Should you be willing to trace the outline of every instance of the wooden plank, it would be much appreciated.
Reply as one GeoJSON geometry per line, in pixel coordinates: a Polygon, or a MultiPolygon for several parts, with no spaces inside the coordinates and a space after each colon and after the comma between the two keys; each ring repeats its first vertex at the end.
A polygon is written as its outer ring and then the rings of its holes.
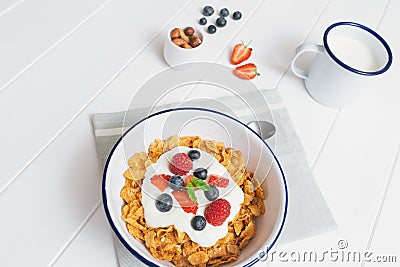
{"type": "Polygon", "coordinates": [[[61,41],[69,36],[89,18],[100,9],[109,1],[105,0],[91,0],[82,2],[77,0],[67,1],[58,0],[54,1],[42,0],[36,1],[25,1],[19,5],[10,12],[0,17],[0,35],[3,39],[0,43],[0,81],[0,92],[4,90],[12,81],[28,69],[33,64],[37,62],[47,53],[56,47],[61,41]]]}
{"type": "MultiPolygon", "coordinates": [[[[2,151],[1,160],[8,164],[2,164],[0,168],[9,167],[1,177],[3,184],[45,144],[57,133],[59,127],[63,126],[96,91],[131,57],[147,44],[156,33],[164,26],[164,22],[174,17],[184,5],[184,0],[159,4],[158,23],[154,23],[153,17],[133,17],[131,11],[140,8],[148,11],[155,2],[148,1],[140,4],[129,1],[115,1],[100,12],[87,24],[76,32],[56,49],[9,88],[0,95],[3,108],[6,102],[13,112],[1,113],[11,130],[16,126],[29,130],[21,134],[2,131],[2,147],[10,149],[8,154],[2,151]],[[131,27],[140,21],[151,24],[149,27],[131,27]],[[8,142],[15,144],[14,150],[9,146],[8,142]],[[18,102],[22,104],[18,109],[14,105],[18,102]],[[37,95],[46,96],[41,99],[37,95]]],[[[1,250],[5,252],[0,259],[0,265],[8,266],[13,265],[19,266],[32,265],[42,266],[51,262],[85,220],[99,200],[100,176],[96,148],[92,134],[92,127],[86,112],[68,134],[54,140],[52,149],[40,152],[40,159],[17,179],[14,184],[0,195],[0,210],[4,218],[0,223],[0,228],[7,230],[0,241],[1,250]],[[20,251],[24,251],[24,257],[20,257],[20,251]]]]}
{"type": "Polygon", "coordinates": [[[0,94],[0,120],[6,122],[8,130],[0,133],[2,152],[0,159],[9,163],[0,165],[0,192],[4,190],[34,158],[62,129],[98,91],[108,81],[157,34],[164,26],[184,5],[185,1],[179,0],[169,3],[158,3],[158,11],[153,10],[152,16],[135,16],[131,13],[136,9],[151,10],[155,3],[149,0],[140,4],[125,0],[111,3],[72,35],[63,42],[37,64],[33,66],[23,75],[0,94]],[[149,27],[137,27],[142,23],[149,27]],[[153,16],[158,19],[154,21],[153,16]]]}
{"type": "MultiPolygon", "coordinates": [[[[1,195],[0,210],[6,216],[14,219],[13,223],[7,221],[0,222],[0,226],[9,230],[0,243],[2,249],[11,252],[0,259],[1,263],[15,263],[23,266],[29,260],[30,264],[41,265],[51,263],[63,250],[75,236],[100,198],[99,192],[101,176],[98,165],[91,125],[87,115],[93,110],[87,109],[82,113],[78,110],[96,98],[96,93],[101,93],[111,76],[123,66],[121,62],[127,62],[136,56],[138,46],[144,42],[136,36],[143,36],[144,40],[164,27],[151,24],[146,29],[142,28],[133,36],[126,34],[132,29],[131,12],[133,3],[120,1],[116,3],[112,3],[96,15],[96,17],[66,40],[52,53],[17,81],[24,85],[29,80],[40,84],[44,83],[43,87],[38,86],[37,90],[48,97],[48,101],[41,102],[42,106],[35,107],[31,114],[26,113],[33,105],[24,106],[25,113],[29,116],[40,115],[51,121],[51,125],[45,124],[33,135],[44,135],[39,142],[30,138],[34,145],[26,143],[29,147],[25,153],[34,152],[41,148],[56,133],[57,137],[40,154],[1,195]],[[68,70],[70,77],[64,77],[66,72],[57,69],[50,81],[44,81],[44,72],[53,66],[61,58],[65,65],[62,70],[68,70]],[[15,240],[12,239],[24,224],[22,217],[29,217],[34,231],[15,240]],[[20,194],[33,200],[25,204],[26,213],[20,213],[6,203],[20,203],[20,194]],[[21,242],[27,257],[15,259],[21,242]],[[73,121],[66,130],[58,133],[54,131],[63,126],[69,120],[73,121]],[[52,217],[48,220],[44,220],[57,209],[62,211],[62,215],[52,217]],[[77,64],[78,57],[86,59],[77,64]],[[32,241],[40,239],[40,246],[32,241]],[[51,109],[55,114],[43,112],[51,109]],[[33,147],[42,141],[42,146],[33,147]],[[110,26],[110,17],[114,18],[110,26]],[[56,154],[61,157],[54,160],[56,154]],[[74,115],[80,115],[75,120],[74,115]],[[47,133],[48,129],[52,134],[47,133]]],[[[116,106],[120,109],[126,106],[132,92],[128,83],[119,88],[124,92],[124,105],[120,105],[107,95],[98,102],[96,108],[116,106]]],[[[154,67],[165,68],[165,64],[160,58],[159,42],[155,42],[149,51],[152,57],[143,57],[142,60],[154,67]]],[[[154,73],[139,62],[132,63],[140,70],[126,73],[130,80],[145,79],[154,73]]],[[[175,19],[171,25],[176,25],[183,21],[196,21],[199,13],[197,2],[188,8],[189,12],[175,19]]],[[[160,5],[163,15],[159,15],[160,21],[174,18],[175,14],[163,14],[167,12],[160,5]]],[[[250,12],[257,7],[246,4],[244,12],[250,12]]],[[[182,3],[176,2],[175,12],[179,12],[182,3]]],[[[163,32],[159,36],[163,44],[165,33],[163,32]]],[[[227,32],[218,38],[225,38],[231,35],[227,32]]],[[[144,6],[142,10],[149,10],[150,6],[144,6]]],[[[216,38],[212,42],[216,43],[222,39],[216,38]]],[[[119,94],[114,91],[110,91],[111,95],[119,94]]],[[[169,10],[174,10],[168,2],[169,10]]],[[[5,94],[14,90],[5,90],[5,94]]],[[[215,51],[214,57],[220,52],[215,51]]],[[[18,115],[22,117],[22,111],[18,115]]]]}
{"type": "MultiPolygon", "coordinates": [[[[371,84],[366,93],[357,103],[340,111],[333,109],[326,108],[313,101],[305,91],[302,82],[288,72],[279,87],[282,96],[287,104],[296,128],[308,153],[310,163],[315,164],[314,174],[321,189],[333,213],[338,224],[338,230],[333,232],[278,247],[283,251],[315,251],[320,254],[332,248],[340,251],[337,244],[339,240],[346,240],[351,250],[364,251],[380,200],[384,191],[384,185],[390,174],[390,167],[396,151],[396,140],[395,136],[399,134],[399,128],[392,123],[395,119],[394,114],[399,113],[394,104],[395,100],[398,96],[392,85],[398,83],[398,78],[388,74],[380,83],[371,84]],[[378,121],[377,125],[378,131],[371,130],[371,121],[378,121]],[[383,92],[374,89],[384,87],[383,92]],[[381,133],[385,133],[385,137],[381,138],[381,133]],[[381,118],[385,118],[385,122],[381,122],[381,118]]],[[[321,38],[324,28],[331,23],[340,20],[355,20],[376,28],[388,2],[368,1],[361,1],[365,8],[357,10],[357,5],[362,3],[355,1],[339,1],[335,0],[330,3],[310,34],[308,41],[317,42],[321,38]]],[[[323,266],[344,266],[342,261],[332,262],[328,260],[323,266]]],[[[283,266],[284,262],[273,262],[270,266],[283,266]]],[[[360,263],[346,263],[346,266],[360,266],[360,263]]],[[[309,266],[309,262],[295,264],[301,266],[309,266]]],[[[392,32],[386,37],[391,38],[397,35],[392,32]]]]}
{"type": "MultiPolygon", "coordinates": [[[[298,105],[296,112],[292,113],[300,134],[304,138],[311,130],[316,131],[323,129],[325,133],[330,132],[327,140],[320,140],[320,144],[325,143],[314,169],[314,174],[338,224],[338,229],[336,233],[330,234],[325,238],[317,238],[310,242],[301,242],[296,246],[286,246],[291,249],[296,248],[300,249],[300,245],[308,244],[308,248],[319,248],[326,249],[335,244],[341,239],[345,239],[349,245],[349,249],[360,251],[364,251],[378,210],[380,201],[384,193],[386,181],[390,176],[390,170],[394,156],[397,150],[400,127],[395,123],[399,108],[395,100],[399,98],[399,92],[392,86],[400,81],[393,75],[396,69],[395,65],[391,72],[381,79],[371,81],[364,95],[354,104],[341,110],[332,128],[326,121],[335,121],[334,115],[325,112],[323,108],[318,108],[316,103],[311,109],[302,101],[308,96],[303,92],[304,98],[297,99],[302,105],[298,105]],[[303,120],[295,119],[302,116],[303,120]]],[[[375,20],[370,19],[361,21],[376,28],[380,18],[376,16],[375,20]]],[[[363,14],[370,13],[383,14],[372,7],[363,9],[363,14]]],[[[317,143],[315,139],[304,143],[308,149],[317,143]]],[[[386,37],[393,38],[397,35],[393,32],[386,37]]],[[[355,9],[348,6],[349,2],[346,2],[347,9],[355,9]]],[[[290,99],[288,90],[285,99],[290,99]]],[[[394,47],[394,53],[398,53],[398,48],[394,47]]],[[[339,262],[332,266],[341,266],[339,262]]],[[[297,106],[293,104],[290,108],[297,106]]]]}
{"type": "MultiPolygon", "coordinates": [[[[129,105],[130,100],[133,95],[145,80],[152,76],[154,72],[147,74],[143,73],[141,79],[133,74],[139,73],[141,69],[161,70],[166,67],[165,63],[159,60],[159,53],[154,53],[162,49],[163,37],[157,37],[132,63],[128,65],[124,71],[88,106],[85,112],[109,112],[122,110],[129,105]]],[[[80,247],[84,251],[89,250],[88,254],[90,255],[92,250],[96,250],[96,247],[91,247],[94,241],[92,240],[80,239],[80,235],[86,235],[86,232],[94,232],[89,227],[93,228],[97,224],[89,222],[87,227],[83,228],[81,233],[78,235],[77,240],[72,242],[71,247],[67,249],[65,253],[68,254],[68,259],[79,258],[79,252],[73,247],[80,247]]],[[[231,32],[222,31],[217,35],[212,37],[216,48],[219,43],[230,43],[228,38],[233,35],[231,32]]],[[[70,133],[70,127],[76,128],[75,122],[67,128],[60,137],[68,143],[70,138],[74,138],[70,133]]],[[[260,8],[262,12],[266,12],[271,15],[270,22],[273,25],[276,17],[272,16],[273,10],[267,11],[264,5],[269,5],[269,2],[265,2],[260,8]]],[[[190,6],[180,16],[182,20],[189,19],[194,16],[190,12],[190,6]]],[[[297,12],[296,7],[286,14],[293,17],[299,16],[300,19],[303,16],[297,12]]],[[[96,244],[102,246],[103,242],[110,242],[105,237],[102,241],[101,234],[100,237],[96,236],[96,244]]],[[[97,259],[93,259],[94,263],[101,264],[103,260],[103,255],[99,254],[97,259]]],[[[245,31],[249,30],[247,26],[250,20],[237,35],[238,36],[245,31]]],[[[321,11],[314,9],[312,14],[308,12],[309,16],[314,16],[321,11]]],[[[289,2],[295,4],[295,1],[281,1],[283,6],[287,6],[289,2]]],[[[78,120],[85,120],[85,113],[75,119],[78,120]]],[[[63,254],[58,262],[64,262],[63,254]]],[[[223,46],[217,52],[225,51],[223,46]]],[[[256,20],[261,18],[263,16],[257,15],[256,20]]],[[[304,20],[304,23],[310,23],[310,20],[304,20]]],[[[274,7],[279,9],[279,5],[274,5],[274,7]]],[[[86,133],[81,133],[80,136],[86,135],[86,133]]],[[[71,156],[65,155],[66,159],[71,156]]],[[[305,25],[303,29],[308,29],[305,25]]],[[[144,102],[143,105],[149,105],[144,102]]],[[[321,4],[320,9],[324,6],[321,4]]],[[[249,19],[253,21],[253,17],[249,19]]],[[[315,1],[316,4],[320,1],[315,1]]]]}
{"type": "Polygon", "coordinates": [[[88,223],[83,229],[82,233],[77,237],[68,249],[62,256],[53,266],[57,267],[84,266],[118,266],[117,260],[115,255],[115,251],[113,235],[109,226],[102,206],[100,206],[88,223]],[[99,240],[101,241],[99,246],[99,240]]]}
{"type": "Polygon", "coordinates": [[[375,227],[371,230],[370,241],[371,243],[366,245],[366,250],[372,252],[371,259],[365,262],[365,266],[369,267],[376,266],[382,266],[383,262],[387,261],[387,264],[400,261],[400,246],[396,237],[400,236],[400,230],[398,226],[400,225],[400,219],[397,214],[398,208],[398,203],[400,202],[400,198],[398,193],[400,189],[400,159],[397,154],[397,161],[395,164],[391,178],[388,182],[388,189],[387,193],[382,200],[382,209],[377,214],[375,227]]]}
{"type": "Polygon", "coordinates": [[[220,64],[226,64],[230,66],[229,61],[234,44],[242,42],[247,43],[251,41],[250,47],[253,48],[252,55],[247,61],[241,64],[249,62],[256,63],[258,71],[261,75],[253,80],[254,84],[261,89],[272,89],[276,88],[286,70],[294,52],[295,47],[304,40],[329,1],[316,1],[310,0],[301,2],[293,0],[291,1],[268,1],[263,4],[249,21],[244,28],[234,39],[233,43],[229,45],[218,61],[220,64]]]}
{"type": "MultiPolygon", "coordinates": [[[[287,104],[290,113],[297,131],[305,147],[310,164],[313,165],[317,158],[336,119],[338,109],[327,108],[318,103],[311,98],[306,91],[302,80],[296,77],[288,70],[278,87],[283,99],[287,104]]],[[[379,1],[373,0],[365,1],[359,0],[355,1],[335,0],[330,2],[326,9],[310,32],[305,41],[311,43],[322,44],[322,37],[326,28],[333,23],[339,21],[356,21],[375,28],[383,14],[388,1],[379,1]],[[362,4],[363,8],[359,8],[362,4]]],[[[295,48],[303,42],[293,45],[291,54],[294,55],[295,48]]],[[[309,59],[306,55],[303,63],[307,63],[309,59]]]]}
{"type": "Polygon", "coordinates": [[[6,14],[10,11],[14,9],[16,7],[23,2],[25,1],[23,0],[4,0],[0,2],[0,17],[6,14]]]}
{"type": "MultiPolygon", "coordinates": [[[[365,244],[365,248],[372,252],[374,262],[366,262],[365,267],[382,266],[382,263],[374,256],[395,256],[397,264],[400,260],[400,247],[397,241],[396,237],[400,236],[399,226],[400,222],[397,212],[399,200],[400,180],[400,161],[398,153],[394,163],[393,172],[390,178],[385,184],[388,190],[384,192],[380,201],[381,209],[375,210],[375,225],[370,228],[369,241],[365,244]]],[[[367,97],[370,103],[374,103],[374,107],[378,107],[377,112],[381,117],[377,120],[382,120],[386,121],[388,125],[392,124],[392,128],[381,129],[382,136],[379,140],[386,139],[388,135],[399,135],[398,123],[398,114],[400,114],[400,108],[397,100],[400,96],[397,86],[399,82],[398,74],[400,70],[400,66],[396,60],[396,56],[400,51],[400,41],[397,37],[397,30],[394,26],[399,21],[397,10],[400,10],[400,2],[391,0],[384,16],[378,30],[391,46],[395,58],[393,64],[392,68],[387,75],[383,78],[385,86],[378,85],[367,97]],[[375,103],[373,99],[378,99],[375,103]]],[[[392,266],[395,263],[385,263],[392,266]]],[[[393,146],[396,141],[393,140],[393,146]]]]}

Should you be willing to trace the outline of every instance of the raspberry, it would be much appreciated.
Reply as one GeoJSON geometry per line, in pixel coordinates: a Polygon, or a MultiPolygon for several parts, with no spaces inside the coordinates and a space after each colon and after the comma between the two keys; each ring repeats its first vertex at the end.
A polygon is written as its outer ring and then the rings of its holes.
{"type": "Polygon", "coordinates": [[[192,161],[187,154],[183,153],[179,153],[174,155],[169,165],[169,170],[174,174],[179,175],[181,176],[186,174],[192,169],[193,165],[192,161]]]}
{"type": "Polygon", "coordinates": [[[214,226],[219,226],[223,224],[230,214],[231,205],[230,204],[227,200],[223,199],[217,199],[217,200],[211,203],[206,209],[204,213],[205,219],[206,217],[207,222],[214,226]]]}
{"type": "Polygon", "coordinates": [[[219,187],[225,188],[227,187],[229,183],[229,179],[225,178],[221,176],[212,174],[209,179],[209,185],[213,185],[219,187]]]}

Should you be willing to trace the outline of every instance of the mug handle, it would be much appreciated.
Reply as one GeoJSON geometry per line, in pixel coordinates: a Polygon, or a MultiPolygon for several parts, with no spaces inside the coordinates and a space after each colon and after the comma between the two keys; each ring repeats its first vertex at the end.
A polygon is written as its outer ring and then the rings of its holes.
{"type": "Polygon", "coordinates": [[[306,52],[310,52],[323,53],[325,48],[321,45],[306,43],[301,45],[296,48],[296,54],[293,59],[291,63],[291,69],[294,74],[299,77],[305,79],[307,79],[309,75],[308,71],[304,70],[300,68],[295,65],[295,62],[299,56],[306,52]]]}

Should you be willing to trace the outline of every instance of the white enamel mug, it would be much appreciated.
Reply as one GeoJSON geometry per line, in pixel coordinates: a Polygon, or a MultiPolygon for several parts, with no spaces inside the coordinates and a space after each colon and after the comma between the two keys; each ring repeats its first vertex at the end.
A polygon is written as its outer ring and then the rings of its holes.
{"type": "Polygon", "coordinates": [[[326,29],[323,38],[323,45],[305,43],[296,48],[296,54],[292,61],[291,66],[292,72],[297,76],[304,79],[306,89],[311,96],[317,101],[326,106],[339,108],[344,107],[354,102],[357,98],[365,89],[365,85],[371,77],[378,76],[386,72],[390,67],[392,63],[392,54],[389,45],[381,36],[371,29],[363,25],[352,22],[339,22],[333,24],[326,29]],[[317,54],[314,60],[308,70],[304,70],[295,65],[297,58],[305,52],[313,52],[317,54]]]}

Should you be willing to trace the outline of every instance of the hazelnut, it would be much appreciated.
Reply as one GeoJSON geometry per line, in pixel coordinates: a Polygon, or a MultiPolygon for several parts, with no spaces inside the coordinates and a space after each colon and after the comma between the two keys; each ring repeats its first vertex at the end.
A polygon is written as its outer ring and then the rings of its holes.
{"type": "Polygon", "coordinates": [[[194,36],[191,37],[191,39],[189,43],[193,48],[198,46],[202,43],[201,42],[200,38],[194,35],[194,36]]]}
{"type": "Polygon", "coordinates": [[[176,28],[172,30],[170,34],[170,35],[172,39],[177,38],[181,37],[180,36],[180,29],[178,28],[176,28]]]}
{"type": "Polygon", "coordinates": [[[194,33],[194,29],[191,27],[187,27],[184,29],[184,33],[188,36],[192,36],[194,33]]]}
{"type": "Polygon", "coordinates": [[[180,38],[181,38],[187,42],[188,44],[190,40],[189,38],[184,32],[183,30],[179,28],[180,32],[180,38]]]}
{"type": "Polygon", "coordinates": [[[181,38],[176,38],[172,40],[173,43],[178,46],[182,46],[189,43],[186,42],[186,41],[181,38]]]}
{"type": "Polygon", "coordinates": [[[189,49],[193,48],[192,47],[192,46],[188,44],[184,44],[183,43],[182,48],[189,49]]]}

